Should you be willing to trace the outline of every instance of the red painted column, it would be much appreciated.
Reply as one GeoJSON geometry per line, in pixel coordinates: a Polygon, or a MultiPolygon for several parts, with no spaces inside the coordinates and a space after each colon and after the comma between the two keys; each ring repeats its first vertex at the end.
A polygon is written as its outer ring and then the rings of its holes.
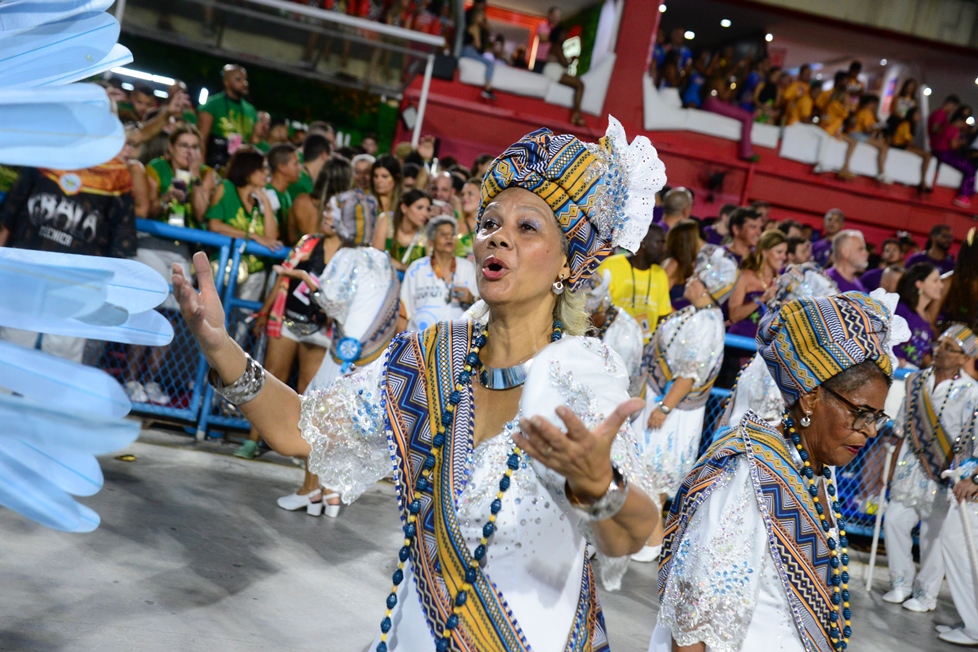
{"type": "Polygon", "coordinates": [[[605,105],[605,111],[614,116],[625,126],[627,133],[633,134],[643,130],[643,113],[642,80],[645,73],[650,46],[657,31],[661,14],[658,9],[660,2],[653,0],[625,0],[616,47],[616,60],[605,105]]]}

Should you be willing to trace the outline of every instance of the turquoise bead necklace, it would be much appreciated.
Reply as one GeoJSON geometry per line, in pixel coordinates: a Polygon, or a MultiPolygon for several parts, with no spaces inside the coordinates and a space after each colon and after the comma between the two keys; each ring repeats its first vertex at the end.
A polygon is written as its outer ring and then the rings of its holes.
{"type": "MultiPolygon", "coordinates": [[[[443,635],[436,640],[436,652],[448,652],[451,648],[452,633],[458,627],[461,610],[467,601],[468,592],[477,580],[480,563],[485,558],[490,538],[495,533],[497,516],[502,507],[502,499],[511,485],[513,473],[519,468],[524,451],[515,445],[507,459],[507,468],[498,485],[499,489],[490,507],[490,515],[483,527],[479,544],[474,551],[461,588],[451,600],[453,613],[445,620],[443,635]]],[[[479,355],[487,340],[488,329],[476,325],[465,362],[452,391],[442,408],[441,421],[433,438],[431,448],[423,463],[421,474],[415,485],[416,492],[433,494],[434,485],[431,479],[434,468],[446,442],[446,437],[464,390],[471,384],[472,377],[482,365],[479,355]]],[[[421,508],[421,501],[416,498],[408,506],[407,524],[403,526],[404,540],[398,555],[397,567],[392,576],[392,588],[386,600],[386,612],[381,624],[380,643],[375,647],[376,652],[388,652],[387,639],[393,626],[392,615],[398,601],[397,592],[404,579],[404,570],[417,536],[418,522],[417,516],[421,508]]],[[[555,342],[562,338],[562,323],[555,319],[550,342],[555,342]]]]}

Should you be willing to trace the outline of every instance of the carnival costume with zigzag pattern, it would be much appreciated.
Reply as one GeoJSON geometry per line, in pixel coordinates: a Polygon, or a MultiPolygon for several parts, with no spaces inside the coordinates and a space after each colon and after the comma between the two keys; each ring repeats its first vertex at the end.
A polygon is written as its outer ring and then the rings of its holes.
{"type": "Polygon", "coordinates": [[[743,456],[750,466],[754,493],[767,531],[770,553],[778,568],[797,628],[807,649],[829,652],[832,648],[829,639],[830,614],[837,609],[831,602],[829,542],[821,529],[815,506],[783,436],[750,411],[737,429],[730,430],[717,440],[685,479],[672,506],[665,533],[659,573],[659,597],[663,599],[674,569],[674,551],[681,545],[687,528],[696,512],[721,482],[721,477],[729,472],[738,456],[743,456]]]}

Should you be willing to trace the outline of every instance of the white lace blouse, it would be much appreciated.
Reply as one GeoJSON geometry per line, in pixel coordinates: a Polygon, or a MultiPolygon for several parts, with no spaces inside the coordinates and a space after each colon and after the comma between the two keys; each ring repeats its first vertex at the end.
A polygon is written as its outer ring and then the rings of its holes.
{"type": "Polygon", "coordinates": [[[747,460],[741,455],[694,515],[674,555],[670,579],[660,606],[658,622],[648,652],[671,652],[672,638],[681,646],[704,642],[707,652],[768,651],[801,652],[805,650],[793,620],[789,604],[770,550],[767,529],[758,506],[747,460]]]}
{"type": "MultiPolygon", "coordinates": [[[[582,587],[587,527],[579,512],[570,506],[564,493],[564,478],[524,454],[497,518],[497,530],[487,552],[486,573],[503,594],[534,651],[562,651],[576,613],[582,587]]],[[[392,472],[391,449],[381,406],[381,377],[387,356],[349,376],[338,380],[327,390],[303,396],[299,430],[312,447],[307,467],[327,485],[340,493],[343,501],[350,504],[372,484],[392,472]]],[[[591,338],[567,337],[544,348],[532,361],[523,390],[518,416],[542,415],[563,428],[554,411],[559,404],[568,406],[591,428],[627,398],[628,377],[620,357],[600,341],[591,338]]],[[[513,444],[511,435],[516,426],[513,421],[497,436],[468,451],[467,462],[468,481],[454,501],[466,540],[472,550],[477,546],[513,444]]],[[[387,645],[392,652],[411,652],[435,649],[416,591],[413,568],[409,563],[393,619],[396,627],[387,645]]],[[[649,485],[636,458],[634,438],[626,425],[613,446],[613,460],[637,487],[649,485]]],[[[616,582],[628,563],[626,558],[603,564],[602,577],[616,582]]],[[[378,604],[378,623],[384,604],[378,604]]],[[[392,532],[401,524],[392,520],[392,532]]]]}

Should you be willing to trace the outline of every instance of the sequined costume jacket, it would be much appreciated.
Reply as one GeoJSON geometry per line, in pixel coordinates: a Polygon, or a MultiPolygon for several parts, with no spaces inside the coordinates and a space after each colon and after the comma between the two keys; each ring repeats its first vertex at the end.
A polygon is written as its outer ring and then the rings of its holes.
{"type": "MultiPolygon", "coordinates": [[[[499,435],[472,448],[473,404],[471,388],[463,390],[432,476],[433,489],[418,493],[418,479],[432,445],[432,413],[440,398],[455,390],[455,376],[465,362],[473,326],[470,322],[441,323],[421,333],[405,333],[396,337],[383,359],[335,382],[327,391],[304,395],[299,429],[312,446],[308,467],[328,486],[339,491],[344,502],[351,502],[377,480],[394,472],[402,522],[390,524],[392,532],[408,522],[410,504],[419,500],[417,544],[412,545],[392,618],[396,626],[386,640],[390,652],[434,649],[433,636],[441,637],[460,574],[471,563],[513,447],[514,419],[499,435]]],[[[524,454],[502,499],[490,545],[468,594],[459,626],[452,633],[452,650],[534,650],[538,652],[596,651],[608,649],[604,626],[585,545],[588,528],[563,494],[564,479],[524,454]]],[[[554,408],[566,404],[592,428],[627,397],[628,378],[620,357],[596,339],[569,336],[542,349],[530,366],[520,402],[519,416],[541,415],[560,425],[554,408]]],[[[634,440],[625,427],[613,447],[613,459],[637,486],[648,486],[636,457],[634,440]]],[[[623,572],[626,560],[602,565],[602,574],[623,572]]]]}

